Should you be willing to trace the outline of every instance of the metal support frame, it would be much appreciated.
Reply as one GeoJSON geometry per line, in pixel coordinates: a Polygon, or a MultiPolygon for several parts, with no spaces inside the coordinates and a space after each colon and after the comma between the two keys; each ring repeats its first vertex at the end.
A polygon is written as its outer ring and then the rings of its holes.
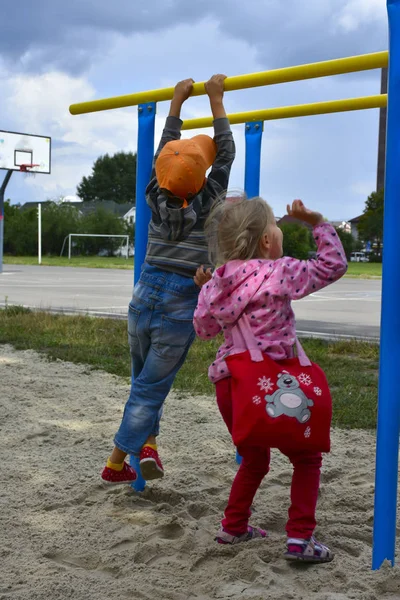
{"type": "MultiPolygon", "coordinates": [[[[261,158],[261,150],[263,130],[264,123],[261,120],[256,122],[249,122],[245,124],[245,191],[248,198],[259,196],[260,192],[260,180],[261,158]]],[[[236,450],[236,462],[240,465],[242,461],[240,454],[236,450]]]]}
{"type": "Polygon", "coordinates": [[[138,133],[137,156],[136,200],[135,246],[134,271],[134,283],[136,284],[140,276],[141,268],[145,258],[147,245],[148,230],[148,226],[150,219],[150,210],[146,202],[145,192],[151,176],[154,154],[154,139],[156,108],[156,103],[151,102],[138,105],[138,133]]]}
{"type": "MultiPolygon", "coordinates": [[[[398,304],[400,296],[400,274],[396,259],[397,253],[397,224],[400,220],[400,205],[397,200],[400,187],[400,146],[398,142],[400,135],[400,0],[387,0],[390,38],[389,90],[388,98],[384,95],[313,104],[295,107],[286,107],[230,115],[231,123],[247,122],[246,137],[246,192],[249,197],[259,195],[259,173],[262,127],[256,130],[254,121],[285,118],[341,111],[383,107],[388,103],[384,230],[380,364],[377,442],[373,558],[372,569],[378,569],[387,558],[394,566],[396,534],[396,516],[400,415],[400,394],[393,389],[392,374],[400,369],[400,319],[398,315],[398,304]]],[[[145,201],[145,190],[150,178],[154,151],[155,102],[172,99],[173,88],[152,91],[72,105],[69,110],[73,114],[81,114],[139,104],[138,159],[137,166],[137,207],[135,257],[135,283],[138,279],[146,250],[148,224],[150,212],[145,201]],[[145,99],[153,101],[140,105],[145,99]]],[[[281,83],[350,72],[386,67],[388,53],[382,52],[369,55],[242,76],[227,79],[224,85],[226,91],[281,83]]],[[[185,123],[183,129],[211,126],[210,118],[192,120],[185,123]]],[[[192,96],[205,94],[204,83],[195,84],[192,96]]],[[[141,478],[132,486],[138,491],[144,490],[145,483],[141,478]]],[[[139,473],[138,459],[131,456],[131,462],[139,473]]]]}
{"type": "MultiPolygon", "coordinates": [[[[134,268],[134,285],[139,279],[146,253],[148,234],[148,227],[151,215],[150,210],[146,202],[146,189],[150,179],[153,165],[154,153],[154,134],[155,128],[156,106],[155,101],[138,105],[138,133],[137,156],[136,199],[135,247],[134,268]]],[[[138,476],[132,487],[135,491],[140,492],[144,491],[146,484],[140,473],[140,466],[138,457],[130,455],[130,464],[135,470],[138,476]]]]}
{"type": "MultiPolygon", "coordinates": [[[[343,58],[277,69],[268,71],[229,77],[224,81],[224,91],[230,91],[284,83],[361,71],[386,67],[388,59],[387,51],[369,54],[343,58]]],[[[173,99],[174,87],[155,90],[151,90],[115,97],[74,104],[70,106],[70,113],[75,115],[138,105],[144,102],[159,102],[173,99]]],[[[193,87],[192,96],[206,95],[205,82],[196,82],[193,87]]]]}
{"type": "Polygon", "coordinates": [[[249,122],[245,124],[245,141],[246,145],[245,162],[245,192],[249,198],[259,196],[260,190],[260,179],[261,157],[261,149],[263,129],[263,121],[258,121],[256,122],[249,122]]]}
{"type": "Polygon", "coordinates": [[[385,560],[389,560],[394,567],[395,561],[397,498],[398,484],[400,416],[400,393],[393,385],[393,373],[400,371],[400,328],[399,309],[400,287],[400,271],[397,259],[398,249],[398,236],[397,225],[400,219],[400,205],[398,200],[400,187],[400,147],[399,143],[400,133],[400,0],[387,0],[389,27],[389,83],[387,125],[387,141],[386,156],[383,255],[381,329],[379,387],[375,489],[373,553],[372,569],[379,569],[385,560]]]}
{"type": "Polygon", "coordinates": [[[4,198],[6,189],[13,172],[12,170],[8,170],[5,176],[2,184],[0,188],[0,275],[3,271],[3,257],[4,235],[4,198]]]}
{"type": "Polygon", "coordinates": [[[41,207],[41,203],[39,203],[38,206],[38,264],[41,265],[42,261],[42,228],[41,207]]]}

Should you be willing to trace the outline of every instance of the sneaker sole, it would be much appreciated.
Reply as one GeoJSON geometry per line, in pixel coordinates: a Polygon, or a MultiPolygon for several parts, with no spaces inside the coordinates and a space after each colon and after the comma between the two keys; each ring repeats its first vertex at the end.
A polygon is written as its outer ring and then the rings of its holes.
{"type": "Polygon", "coordinates": [[[144,480],[147,481],[164,478],[164,471],[159,468],[155,460],[151,458],[147,458],[140,461],[140,468],[141,474],[144,480]]]}
{"type": "Polygon", "coordinates": [[[104,485],[112,487],[112,486],[125,485],[129,485],[133,484],[136,480],[136,479],[129,481],[125,481],[113,482],[105,480],[101,477],[100,476],[101,481],[104,485]]]}
{"type": "Polygon", "coordinates": [[[323,558],[319,557],[315,557],[309,556],[305,557],[301,555],[295,555],[286,553],[285,552],[284,557],[287,561],[298,562],[304,562],[316,564],[323,564],[332,562],[334,559],[334,554],[330,557],[323,558]]]}

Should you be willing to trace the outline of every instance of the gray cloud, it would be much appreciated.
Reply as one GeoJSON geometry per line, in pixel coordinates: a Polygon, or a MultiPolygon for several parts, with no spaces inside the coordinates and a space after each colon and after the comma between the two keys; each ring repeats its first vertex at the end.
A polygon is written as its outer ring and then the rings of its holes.
{"type": "Polygon", "coordinates": [[[166,30],[178,24],[192,25],[207,17],[213,19],[225,35],[244,41],[255,47],[260,64],[266,68],[290,65],[380,50],[387,46],[386,22],[380,18],[362,20],[357,27],[348,29],[339,25],[340,14],[350,0],[334,0],[330,1],[310,0],[302,4],[295,0],[249,0],[240,3],[236,0],[199,0],[192,2],[185,0],[147,0],[146,6],[141,8],[131,0],[119,0],[113,3],[108,0],[67,0],[42,0],[36,4],[28,0],[2,0],[3,17],[0,29],[0,55],[18,71],[41,72],[54,68],[73,74],[81,73],[99,59],[99,52],[113,42],[113,35],[127,35],[166,30]]]}
{"type": "Polygon", "coordinates": [[[78,142],[73,142],[65,141],[61,139],[58,139],[53,137],[52,140],[52,150],[70,148],[78,148],[79,146],[78,142]]]}

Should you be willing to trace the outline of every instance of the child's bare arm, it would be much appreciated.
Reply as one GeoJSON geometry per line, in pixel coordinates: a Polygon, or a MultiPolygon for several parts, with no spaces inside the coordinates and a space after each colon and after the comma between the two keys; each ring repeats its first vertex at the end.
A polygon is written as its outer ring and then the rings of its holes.
{"type": "Polygon", "coordinates": [[[235,145],[223,102],[225,75],[214,75],[205,85],[206,90],[210,100],[210,104],[214,118],[214,129],[215,135],[214,139],[217,146],[217,155],[207,180],[208,195],[209,199],[214,199],[226,192],[229,182],[230,171],[235,157],[235,145]]]}
{"type": "Polygon", "coordinates": [[[224,92],[224,82],[226,78],[226,75],[221,74],[217,74],[212,76],[210,80],[205,84],[205,88],[207,93],[209,97],[210,103],[211,108],[214,119],[226,118],[226,112],[224,106],[223,100],[224,92]]]}
{"type": "Polygon", "coordinates": [[[162,134],[160,142],[154,157],[152,171],[149,185],[146,192],[148,194],[152,192],[156,185],[155,172],[155,163],[163,147],[169,142],[175,140],[180,139],[182,122],[180,119],[180,112],[183,104],[192,92],[194,80],[192,79],[187,79],[177,83],[175,87],[174,95],[171,101],[170,111],[162,134]]]}
{"type": "Polygon", "coordinates": [[[169,116],[180,118],[180,114],[183,103],[188,99],[192,92],[193,88],[194,80],[190,78],[180,82],[175,86],[174,95],[172,99],[170,109],[169,116]]]}

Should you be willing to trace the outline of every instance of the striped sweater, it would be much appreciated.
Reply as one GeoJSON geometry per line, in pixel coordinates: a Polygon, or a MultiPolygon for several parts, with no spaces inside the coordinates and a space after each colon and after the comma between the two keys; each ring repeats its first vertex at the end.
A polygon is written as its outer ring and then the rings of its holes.
{"type": "Polygon", "coordinates": [[[159,154],[166,143],[173,140],[180,139],[182,121],[175,117],[168,117],[154,161],[151,179],[146,191],[146,199],[151,211],[151,218],[148,231],[148,243],[145,261],[151,265],[170,272],[189,277],[193,277],[199,266],[214,267],[209,262],[207,246],[204,230],[204,225],[210,211],[214,199],[227,190],[231,168],[235,155],[235,146],[228,119],[223,117],[214,121],[215,140],[217,147],[217,154],[206,183],[202,190],[191,200],[186,208],[177,208],[160,189],[155,174],[155,163],[159,154]]]}

